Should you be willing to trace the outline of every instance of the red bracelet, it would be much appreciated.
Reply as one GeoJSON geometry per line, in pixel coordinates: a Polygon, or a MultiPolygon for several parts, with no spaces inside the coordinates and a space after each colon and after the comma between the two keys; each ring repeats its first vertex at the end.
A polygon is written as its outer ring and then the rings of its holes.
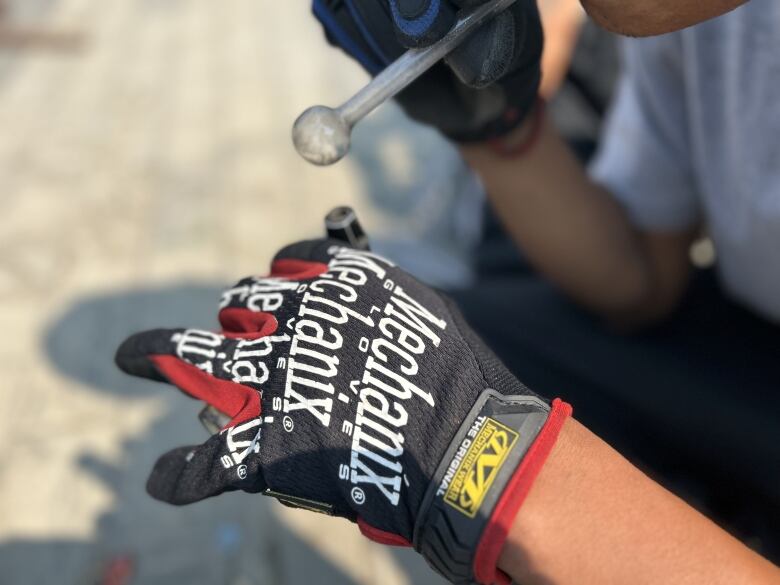
{"type": "Polygon", "coordinates": [[[505,137],[495,139],[488,142],[489,148],[496,154],[504,158],[518,158],[526,154],[533,149],[540,138],[542,133],[546,103],[543,98],[538,97],[534,108],[531,129],[527,138],[518,144],[508,144],[505,137]]]}

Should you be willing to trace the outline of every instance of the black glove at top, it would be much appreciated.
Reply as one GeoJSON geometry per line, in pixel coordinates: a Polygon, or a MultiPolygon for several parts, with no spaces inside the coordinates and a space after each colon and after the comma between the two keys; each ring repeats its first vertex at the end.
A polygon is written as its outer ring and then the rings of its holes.
{"type": "Polygon", "coordinates": [[[246,278],[224,294],[220,316],[223,333],[192,330],[156,330],[132,336],[117,352],[117,364],[128,373],[171,383],[233,417],[228,427],[201,446],[176,449],[158,460],[147,486],[152,496],[174,504],[187,504],[230,490],[267,493],[287,504],[357,520],[366,536],[387,544],[415,545],[437,569],[456,582],[499,580],[495,565],[509,526],[570,409],[558,400],[551,408],[514,378],[478,339],[448,300],[382,258],[326,239],[289,246],[275,259],[271,278],[246,278]]]}
{"type": "MultiPolygon", "coordinates": [[[[535,0],[518,0],[509,9],[487,24],[457,49],[442,63],[436,66],[396,98],[410,117],[437,128],[451,139],[460,142],[479,142],[501,137],[523,122],[536,101],[541,77],[540,64],[543,46],[543,32],[535,0]]],[[[444,36],[456,22],[456,12],[482,3],[487,0],[313,0],[314,14],[321,22],[330,43],[340,47],[374,75],[399,56],[408,48],[428,45],[444,36]]]]}

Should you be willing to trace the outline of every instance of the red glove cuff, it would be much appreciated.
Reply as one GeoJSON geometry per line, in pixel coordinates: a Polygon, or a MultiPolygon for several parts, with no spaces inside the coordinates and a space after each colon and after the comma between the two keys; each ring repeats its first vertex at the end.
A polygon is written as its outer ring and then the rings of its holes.
{"type": "Polygon", "coordinates": [[[496,506],[490,521],[484,532],[476,553],[474,564],[474,573],[479,583],[508,585],[512,580],[496,566],[512,525],[522,504],[525,500],[557,440],[564,423],[572,415],[572,406],[556,398],[553,403],[550,415],[539,435],[510,480],[496,506]]]}

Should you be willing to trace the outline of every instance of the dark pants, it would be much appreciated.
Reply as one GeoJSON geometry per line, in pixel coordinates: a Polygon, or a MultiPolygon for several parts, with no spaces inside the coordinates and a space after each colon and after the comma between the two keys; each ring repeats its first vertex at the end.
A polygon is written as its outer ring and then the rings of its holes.
{"type": "Polygon", "coordinates": [[[682,306],[668,322],[640,334],[628,336],[613,333],[598,320],[578,308],[513,256],[510,243],[497,240],[483,247],[481,279],[473,288],[453,294],[469,321],[519,379],[544,396],[564,398],[574,406],[575,417],[647,472],[777,562],[780,557],[780,327],[773,326],[723,297],[713,272],[698,272],[682,306]]]}

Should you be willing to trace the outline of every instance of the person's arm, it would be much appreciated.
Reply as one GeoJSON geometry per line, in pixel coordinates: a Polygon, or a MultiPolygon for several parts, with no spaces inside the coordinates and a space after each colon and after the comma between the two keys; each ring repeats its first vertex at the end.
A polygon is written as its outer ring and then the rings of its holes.
{"type": "Polygon", "coordinates": [[[672,32],[714,18],[745,4],[749,0],[581,0],[582,5],[591,17],[600,25],[610,31],[629,36],[650,36],[672,32]]]}
{"type": "Polygon", "coordinates": [[[545,42],[541,65],[542,69],[542,78],[540,90],[540,94],[545,97],[551,97],[555,95],[565,80],[580,34],[581,29],[586,19],[585,14],[578,0],[539,0],[538,5],[544,31],[545,42]]]}
{"type": "MultiPolygon", "coordinates": [[[[640,323],[663,317],[676,307],[686,287],[690,270],[689,249],[698,232],[702,214],[690,139],[683,75],[680,66],[680,38],[671,36],[623,41],[623,70],[597,152],[588,173],[559,135],[550,120],[544,119],[538,139],[520,154],[508,157],[496,154],[494,144],[463,145],[460,150],[468,163],[479,173],[497,213],[530,262],[572,298],[599,314],[640,323]]],[[[502,141],[507,148],[529,143],[536,122],[532,117],[502,141]]]]}
{"type": "MultiPolygon", "coordinates": [[[[550,122],[545,119],[539,140],[531,151],[518,158],[501,157],[488,145],[461,146],[463,157],[481,177],[491,201],[510,234],[535,267],[579,303],[608,317],[621,317],[627,314],[646,320],[664,315],[674,307],[686,286],[689,271],[688,250],[695,233],[689,230],[669,233],[643,233],[632,227],[623,209],[610,193],[590,179],[581,163],[576,159],[550,122]]],[[[524,141],[534,122],[530,121],[506,141],[524,141]]]]}
{"type": "Polygon", "coordinates": [[[514,522],[499,565],[518,582],[526,585],[655,584],[759,585],[780,583],[780,570],[730,536],[692,508],[651,480],[574,419],[566,423],[551,455],[514,522]]]}

